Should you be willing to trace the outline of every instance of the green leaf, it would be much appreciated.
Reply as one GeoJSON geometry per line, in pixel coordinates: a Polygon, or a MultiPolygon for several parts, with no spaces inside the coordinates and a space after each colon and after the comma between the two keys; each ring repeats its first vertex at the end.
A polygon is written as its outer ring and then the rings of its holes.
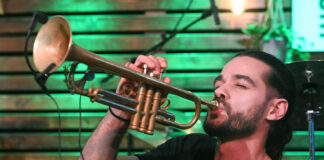
{"type": "Polygon", "coordinates": [[[271,34],[267,34],[263,36],[263,40],[266,41],[270,41],[271,37],[271,34]]]}
{"type": "Polygon", "coordinates": [[[247,29],[242,29],[240,30],[244,33],[243,34],[249,35],[250,33],[251,32],[247,29]]]}

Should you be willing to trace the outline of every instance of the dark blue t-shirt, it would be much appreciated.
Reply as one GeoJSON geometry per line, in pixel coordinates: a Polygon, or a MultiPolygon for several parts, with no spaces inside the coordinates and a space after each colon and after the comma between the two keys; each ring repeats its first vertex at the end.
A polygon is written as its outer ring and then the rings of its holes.
{"type": "Polygon", "coordinates": [[[195,133],[197,134],[191,134],[184,136],[180,136],[173,138],[158,146],[157,148],[153,149],[149,152],[143,154],[137,155],[136,156],[141,160],[213,160],[215,154],[217,141],[214,138],[204,134],[199,134],[195,133]]]}

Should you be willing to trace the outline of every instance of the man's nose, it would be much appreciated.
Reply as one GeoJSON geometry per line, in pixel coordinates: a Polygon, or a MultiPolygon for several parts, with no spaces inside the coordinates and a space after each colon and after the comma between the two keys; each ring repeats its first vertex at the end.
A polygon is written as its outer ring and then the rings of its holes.
{"type": "Polygon", "coordinates": [[[229,97],[228,91],[225,85],[222,85],[218,87],[214,90],[214,95],[216,98],[223,99],[228,99],[229,97]]]}

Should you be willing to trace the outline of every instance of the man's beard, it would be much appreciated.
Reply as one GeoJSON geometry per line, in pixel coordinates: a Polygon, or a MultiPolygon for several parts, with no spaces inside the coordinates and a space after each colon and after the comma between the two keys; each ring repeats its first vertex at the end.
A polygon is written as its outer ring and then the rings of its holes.
{"type": "Polygon", "coordinates": [[[206,118],[203,125],[205,132],[211,136],[215,136],[217,137],[224,142],[224,141],[228,141],[234,139],[245,137],[249,136],[254,133],[257,127],[257,123],[258,123],[265,110],[266,102],[261,106],[255,108],[250,111],[248,111],[248,115],[244,115],[243,113],[232,113],[231,110],[231,106],[228,104],[224,102],[224,108],[228,116],[228,120],[221,124],[222,125],[216,126],[212,123],[214,122],[208,120],[208,115],[206,118]]]}

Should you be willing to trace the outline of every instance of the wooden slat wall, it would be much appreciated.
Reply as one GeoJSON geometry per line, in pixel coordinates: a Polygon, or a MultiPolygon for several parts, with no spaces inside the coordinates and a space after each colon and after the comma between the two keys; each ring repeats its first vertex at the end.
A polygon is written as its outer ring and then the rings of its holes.
{"type": "MultiPolygon", "coordinates": [[[[80,46],[115,62],[123,64],[160,41],[161,39],[160,33],[172,31],[176,23],[186,9],[189,1],[179,0],[134,0],[130,1],[120,0],[71,0],[67,1],[59,0],[2,0],[4,15],[0,16],[0,87],[0,138],[0,159],[58,159],[58,118],[55,105],[40,89],[33,79],[23,57],[23,49],[25,41],[25,36],[33,11],[40,10],[48,13],[50,17],[57,15],[62,15],[69,20],[73,33],[73,41],[80,46]]],[[[246,37],[239,31],[249,23],[260,22],[266,9],[265,0],[247,0],[246,5],[247,11],[238,17],[230,12],[231,4],[229,0],[216,0],[220,13],[221,25],[216,26],[211,16],[191,27],[188,32],[180,34],[166,45],[158,56],[168,58],[169,66],[167,76],[171,77],[173,85],[192,91],[200,97],[211,100],[212,94],[212,81],[226,62],[239,51],[245,48],[241,43],[246,37]]],[[[63,67],[61,67],[48,80],[47,85],[60,107],[62,124],[62,154],[65,159],[75,159],[79,156],[78,141],[79,115],[79,95],[70,95],[64,83],[63,67]]],[[[81,141],[83,145],[107,110],[107,106],[89,102],[88,98],[82,98],[82,130],[81,141]]],[[[307,159],[307,131],[295,131],[293,141],[288,145],[283,159],[307,159]]],[[[178,28],[180,29],[200,16],[202,11],[208,9],[210,5],[208,0],[194,0],[191,7],[184,17],[178,28]]],[[[170,94],[172,110],[186,111],[184,119],[190,119],[190,113],[193,109],[192,103],[170,94]]],[[[96,79],[86,86],[100,86],[110,90],[114,90],[119,80],[118,76],[106,81],[107,74],[101,73],[96,75],[96,79]]],[[[140,136],[134,136],[134,148],[139,152],[153,148],[153,144],[147,142],[140,136]]],[[[322,131],[316,131],[316,149],[324,151],[324,135],[322,131]]],[[[288,25],[290,25],[291,13],[291,0],[284,0],[284,7],[288,25]]],[[[120,154],[126,154],[127,148],[127,134],[123,140],[120,154]]],[[[31,54],[34,37],[41,26],[38,26],[32,36],[28,50],[31,54]]],[[[317,152],[318,159],[324,159],[323,152],[317,152]]],[[[185,134],[180,131],[175,131],[171,136],[185,134]]],[[[78,72],[85,71],[86,66],[78,67],[78,72]]],[[[158,130],[163,130],[164,126],[158,125],[158,130]]],[[[79,72],[76,76],[83,76],[79,72]]],[[[163,140],[163,137],[156,137],[163,140]]],[[[306,126],[301,128],[305,130],[306,126]]]]}

